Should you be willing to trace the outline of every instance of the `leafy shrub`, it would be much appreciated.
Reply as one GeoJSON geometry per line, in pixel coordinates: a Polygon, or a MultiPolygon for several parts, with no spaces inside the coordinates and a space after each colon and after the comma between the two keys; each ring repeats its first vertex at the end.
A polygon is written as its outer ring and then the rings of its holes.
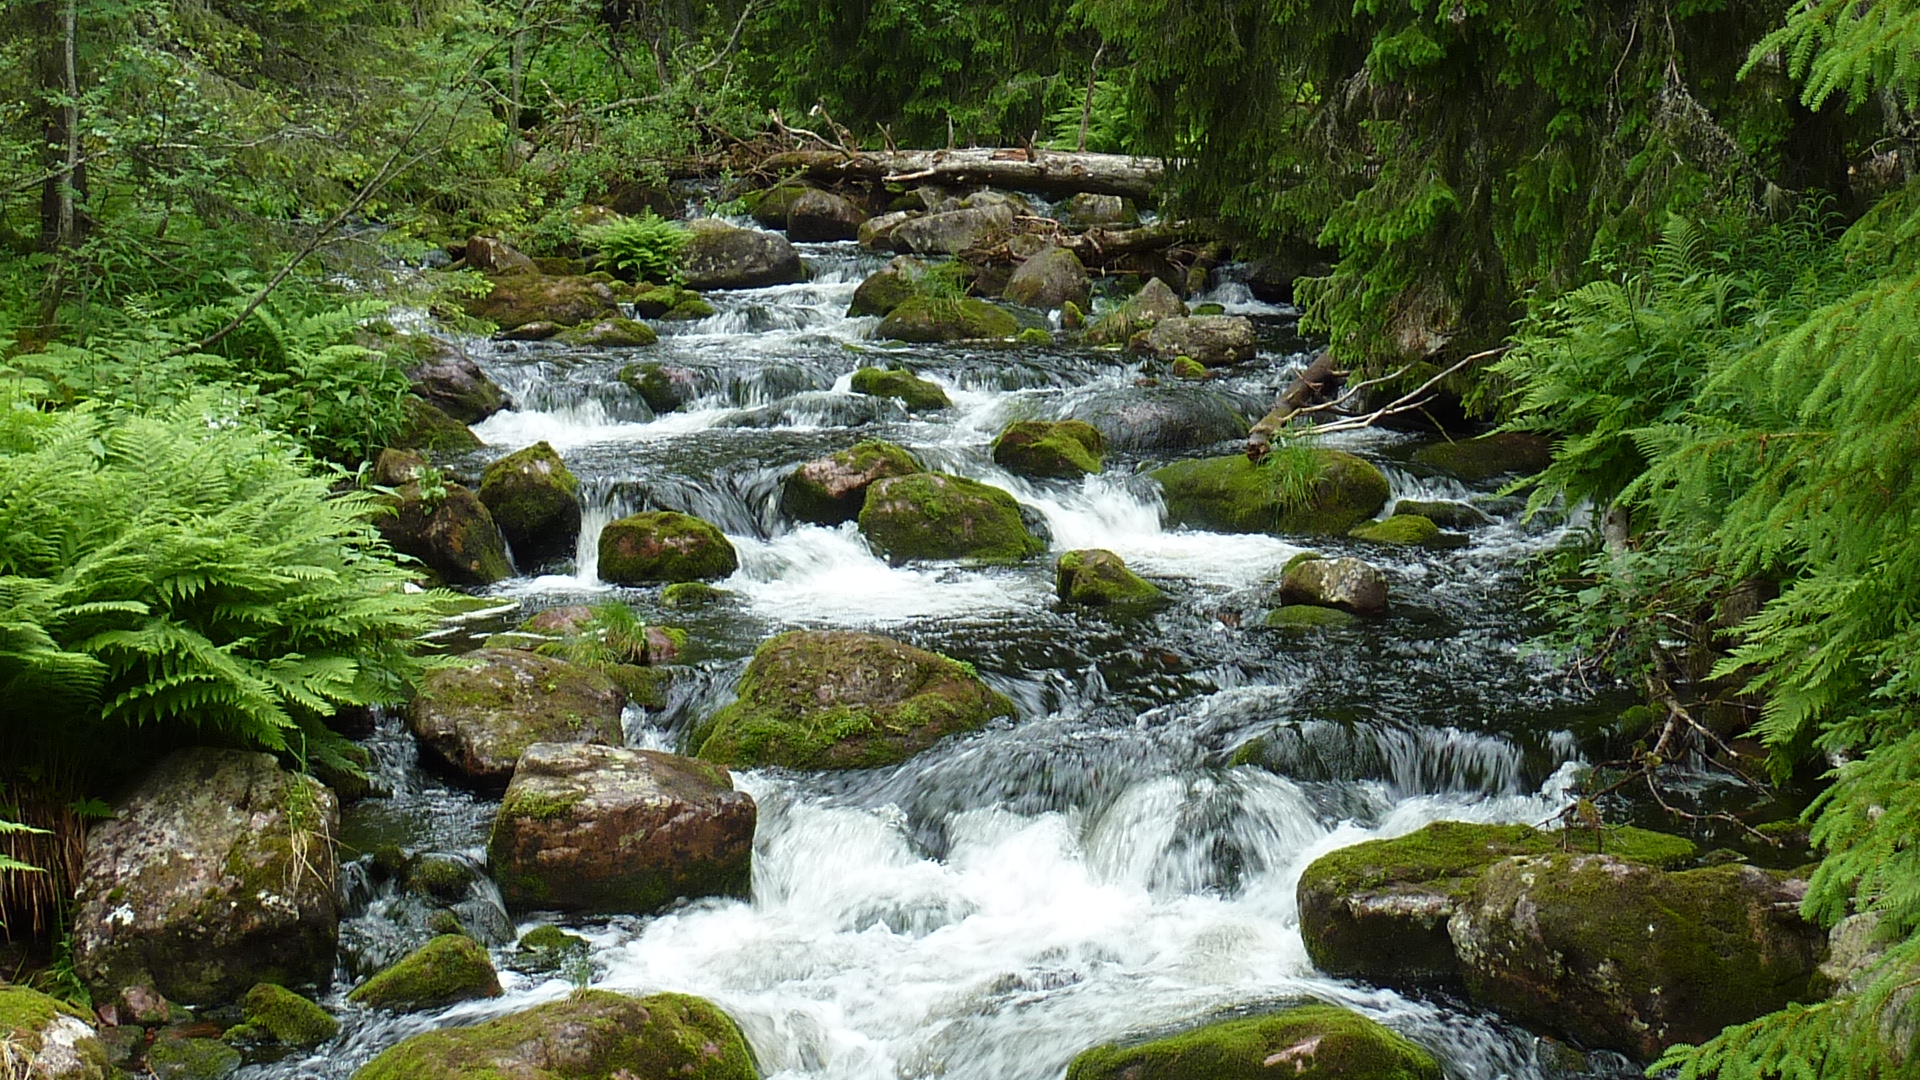
{"type": "Polygon", "coordinates": [[[674,279],[689,239],[685,226],[648,212],[640,216],[581,228],[580,235],[583,243],[596,251],[599,264],[624,278],[665,283],[674,279]]]}

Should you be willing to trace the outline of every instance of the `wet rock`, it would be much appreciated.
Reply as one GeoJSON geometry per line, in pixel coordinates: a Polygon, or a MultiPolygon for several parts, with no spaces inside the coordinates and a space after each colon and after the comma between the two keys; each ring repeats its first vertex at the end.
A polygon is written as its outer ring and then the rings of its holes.
{"type": "Polygon", "coordinates": [[[534,267],[534,260],[499,238],[477,235],[470,238],[466,244],[464,257],[469,267],[487,274],[502,274],[531,271],[534,267]]]}
{"type": "Polygon", "coordinates": [[[859,228],[868,216],[847,199],[827,191],[807,190],[790,202],[785,226],[790,239],[801,242],[853,240],[859,236],[859,228]]]}
{"type": "Polygon", "coordinates": [[[1355,625],[1362,621],[1358,616],[1337,608],[1316,606],[1309,604],[1288,604],[1270,611],[1263,622],[1265,626],[1272,629],[1293,630],[1335,629],[1355,625]]]}
{"type": "Polygon", "coordinates": [[[621,381],[640,395],[654,413],[663,414],[679,410],[696,397],[698,390],[697,374],[690,368],[654,363],[648,363],[623,367],[618,376],[621,381]]]}
{"type": "Polygon", "coordinates": [[[890,240],[894,249],[924,255],[931,254],[952,256],[1011,234],[1016,212],[1008,205],[1000,204],[929,214],[906,221],[895,227],[890,240]]]}
{"type": "Polygon", "coordinates": [[[1075,406],[1070,417],[1087,422],[1099,430],[1109,452],[1137,452],[1153,450],[1188,450],[1245,439],[1250,425],[1230,401],[1219,394],[1197,386],[1166,386],[1152,389],[1131,388],[1097,392],[1075,406]]]}
{"type": "Polygon", "coordinates": [[[834,525],[857,518],[870,486],[880,479],[923,471],[921,464],[905,449],[889,442],[869,440],[827,457],[804,463],[783,481],[781,503],[782,512],[797,520],[824,525],[834,525]]]}
{"type": "Polygon", "coordinates": [[[911,411],[928,411],[947,408],[952,404],[939,385],[900,369],[861,368],[852,375],[851,388],[854,393],[899,400],[911,411]]]}
{"type": "Polygon", "coordinates": [[[1482,527],[1494,524],[1494,519],[1478,508],[1468,503],[1443,500],[1418,500],[1400,499],[1395,506],[1395,513],[1419,515],[1446,529],[1464,529],[1482,527]]]}
{"type": "Polygon", "coordinates": [[[111,1074],[108,1051],[94,1025],[93,1018],[78,1009],[24,986],[0,986],[0,1046],[11,1047],[33,1065],[17,1075],[34,1080],[106,1080],[111,1074]]]}
{"type": "Polygon", "coordinates": [[[630,302],[639,317],[667,321],[686,321],[711,317],[717,310],[698,292],[672,284],[644,284],[637,286],[630,302]]]}
{"type": "Polygon", "coordinates": [[[410,395],[403,402],[406,418],[404,428],[394,441],[395,448],[454,454],[481,447],[485,444],[466,426],[427,401],[410,395]]]}
{"type": "Polygon", "coordinates": [[[395,550],[417,559],[447,584],[481,586],[512,576],[504,539],[489,510],[475,493],[461,485],[436,481],[430,486],[417,480],[403,485],[378,501],[390,511],[376,518],[376,528],[395,550]]]}
{"type": "Polygon", "coordinates": [[[675,609],[691,609],[705,607],[721,601],[731,594],[701,582],[680,582],[668,585],[661,590],[660,603],[665,607],[675,609]]]}
{"type": "Polygon", "coordinates": [[[1379,512],[1390,494],[1386,479],[1377,468],[1362,459],[1340,451],[1314,450],[1319,473],[1304,504],[1294,505],[1284,501],[1272,475],[1240,455],[1177,462],[1149,474],[1162,485],[1169,522],[1207,529],[1252,533],[1338,535],[1379,512]]]}
{"type": "Polygon", "coordinates": [[[1126,344],[1137,333],[1151,328],[1166,319],[1187,316],[1187,307],[1166,283],[1156,276],[1149,279],[1143,288],[1115,310],[1095,321],[1086,330],[1084,339],[1088,345],[1126,344]]]}
{"type": "Polygon", "coordinates": [[[657,333],[646,324],[622,317],[615,317],[593,321],[559,333],[557,339],[568,346],[594,348],[618,348],[651,346],[657,342],[657,333]]]}
{"type": "Polygon", "coordinates": [[[521,757],[494,824],[488,850],[503,896],[511,910],[548,909],[615,914],[650,914],[683,898],[748,895],[756,808],[751,795],[734,790],[727,769],[707,762],[654,751],[557,744],[534,744],[521,757]]]}
{"type": "Polygon", "coordinates": [[[552,322],[533,322],[508,330],[497,331],[492,337],[495,341],[508,341],[535,342],[548,340],[559,334],[564,328],[552,322]]]}
{"type": "Polygon", "coordinates": [[[382,1053],[355,1074],[354,1080],[470,1080],[484,1075],[517,1080],[666,1080],[759,1080],[746,1040],[729,1017],[703,999],[677,994],[657,994],[638,999],[604,991],[588,990],[522,1012],[467,1027],[438,1029],[415,1035],[382,1053]]]}
{"type": "Polygon", "coordinates": [[[1058,309],[1070,302],[1082,307],[1089,303],[1091,288],[1090,279],[1079,258],[1072,251],[1057,247],[1048,247],[1025,261],[1015,270],[1001,293],[1005,298],[1023,306],[1045,310],[1058,309]]]}
{"type": "Polygon", "coordinates": [[[738,228],[713,219],[700,219],[689,224],[690,238],[682,259],[682,277],[686,286],[698,290],[755,288],[804,281],[805,272],[797,252],[785,238],[773,233],[738,228]]]}
{"type": "Polygon", "coordinates": [[[1059,220],[1070,228],[1081,230],[1097,226],[1127,226],[1139,223],[1139,215],[1133,200],[1120,196],[1089,193],[1081,193],[1068,198],[1059,208],[1059,220]]]}
{"type": "Polygon", "coordinates": [[[1100,471],[1104,463],[1105,442],[1099,430],[1083,420],[1018,421],[1008,425],[993,442],[991,452],[995,463],[1015,474],[1029,477],[1073,479],[1100,471]]]}
{"type": "Polygon", "coordinates": [[[332,794],[315,779],[286,773],[270,754],[191,748],[165,757],[115,809],[115,816],[94,826],[87,837],[84,867],[77,889],[72,941],[76,971],[100,1001],[113,998],[123,986],[146,985],[176,1001],[199,1005],[231,1002],[259,981],[290,985],[323,984],[331,977],[340,916],[335,897],[337,805],[332,794]]]}
{"type": "Polygon", "coordinates": [[[954,299],[916,296],[900,303],[887,314],[873,333],[876,338],[918,343],[937,343],[963,340],[1002,339],[1014,337],[1021,328],[1012,315],[989,302],[975,298],[954,299]]]}
{"type": "Polygon", "coordinates": [[[430,468],[427,458],[421,454],[410,450],[389,448],[381,451],[375,460],[372,481],[377,485],[387,487],[398,487],[415,480],[428,472],[430,468]]]}
{"type": "Polygon", "coordinates": [[[859,527],[877,551],[894,563],[925,559],[966,559],[985,562],[1013,562],[1041,552],[1045,546],[1028,531],[1015,500],[1006,492],[978,482],[945,474],[925,472],[882,479],[871,485],[858,519],[859,527]]]}
{"type": "Polygon", "coordinates": [[[1427,518],[1404,512],[1397,512],[1384,520],[1365,522],[1349,531],[1352,538],[1373,543],[1407,546],[1433,546],[1443,535],[1438,526],[1427,518]]]}
{"type": "Polygon", "coordinates": [[[1065,552],[1056,563],[1056,593],[1063,602],[1097,606],[1150,602],[1163,598],[1161,590],[1132,572],[1116,553],[1103,549],[1089,549],[1065,552]]]}
{"type": "Polygon", "coordinates": [[[511,406],[511,401],[502,389],[487,376],[469,356],[450,344],[434,341],[419,362],[407,372],[407,378],[416,395],[463,425],[476,423],[511,406]]]}
{"type": "Polygon", "coordinates": [[[467,935],[443,933],[388,968],[374,975],[347,995],[350,1003],[400,1012],[430,1011],[463,1001],[501,996],[502,989],[486,949],[467,935]]]}
{"type": "Polygon", "coordinates": [[[560,971],[585,961],[589,953],[590,945],[586,939],[551,925],[542,925],[527,931],[516,944],[514,966],[521,970],[536,973],[548,973],[560,971]]]}
{"type": "Polygon", "coordinates": [[[911,257],[901,256],[893,259],[883,268],[866,278],[856,289],[847,311],[848,317],[871,316],[886,316],[897,307],[916,296],[918,283],[928,270],[925,263],[911,257]]]}
{"type": "Polygon", "coordinates": [[[429,855],[414,861],[408,868],[405,885],[408,890],[432,897],[446,903],[458,902],[468,896],[477,877],[473,869],[463,862],[451,857],[429,855]]]}
{"type": "Polygon", "coordinates": [[[912,219],[916,215],[906,211],[894,211],[867,219],[859,227],[856,234],[858,242],[865,248],[877,250],[892,250],[894,246],[893,234],[903,224],[912,219]]]}
{"type": "Polygon", "coordinates": [[[1251,360],[1255,353],[1255,337],[1251,321],[1245,317],[1221,315],[1196,315],[1163,319],[1147,331],[1139,350],[1166,359],[1187,357],[1206,367],[1222,367],[1251,360]]]}
{"type": "Polygon", "coordinates": [[[467,655],[472,665],[429,672],[409,708],[409,723],[426,759],[478,787],[498,789],[507,785],[515,763],[528,746],[538,742],[588,742],[617,745],[622,741],[621,713],[628,697],[605,675],[565,661],[518,650],[485,649],[467,655]]]}
{"type": "Polygon", "coordinates": [[[261,983],[253,987],[242,1000],[242,1022],[285,1047],[311,1048],[330,1040],[338,1033],[339,1023],[316,1003],[294,992],[273,984],[261,983]]]}
{"type": "Polygon", "coordinates": [[[528,568],[550,559],[573,555],[578,540],[582,514],[578,499],[578,482],[549,443],[542,441],[506,456],[486,467],[478,494],[512,549],[528,568]]]}
{"type": "Polygon", "coordinates": [[[1338,1006],[1314,1004],[1255,1017],[1210,1024],[1178,1035],[1131,1046],[1111,1044],[1084,1051],[1068,1067],[1066,1080],[1271,1080],[1280,1076],[1294,1080],[1440,1080],[1443,1072],[1430,1053],[1367,1017],[1338,1006]]]}
{"type": "Polygon", "coordinates": [[[992,719],[1014,714],[1011,701],[987,687],[970,666],[901,642],[870,634],[842,631],[796,631],[777,636],[760,647],[739,682],[737,700],[695,727],[688,740],[700,758],[738,767],[773,765],[812,769],[870,768],[904,761],[948,735],[979,728],[992,719]]]}
{"type": "Polygon", "coordinates": [[[1470,483],[1477,483],[1512,474],[1529,475],[1545,469],[1552,461],[1551,444],[1541,436],[1515,432],[1500,432],[1472,439],[1432,444],[1415,451],[1411,460],[1442,470],[1470,483]]]}
{"type": "Polygon", "coordinates": [[[599,574],[604,580],[618,584],[639,584],[710,580],[727,577],[738,569],[738,557],[733,546],[715,525],[693,516],[670,511],[641,512],[608,524],[599,536],[599,574]]]}
{"type": "Polygon", "coordinates": [[[767,229],[782,229],[786,227],[790,207],[802,197],[815,190],[803,182],[782,183],[758,193],[751,194],[745,200],[749,205],[749,213],[758,224],[767,229]]]}
{"type": "Polygon", "coordinates": [[[1279,595],[1283,603],[1311,605],[1366,615],[1383,614],[1388,607],[1388,580],[1382,572],[1364,561],[1353,558],[1328,559],[1308,554],[1291,560],[1283,574],[1279,595]]]}
{"type": "Polygon", "coordinates": [[[494,323],[502,330],[512,330],[531,323],[541,322],[570,326],[620,316],[619,293],[609,275],[545,275],[534,273],[520,273],[492,279],[487,295],[467,299],[463,303],[468,314],[494,323]]]}
{"type": "Polygon", "coordinates": [[[192,1036],[176,1032],[162,1032],[146,1050],[145,1061],[148,1072],[154,1080],[224,1080],[237,1072],[243,1062],[239,1052],[218,1039],[192,1036]]]}
{"type": "Polygon", "coordinates": [[[1672,1043],[1701,1043],[1730,1026],[1811,998],[1814,976],[1826,950],[1826,935],[1798,914],[1807,885],[1738,863],[1672,873],[1609,855],[1555,853],[1506,859],[1489,867],[1447,924],[1469,991],[1478,1002],[1581,1043],[1650,1060],[1672,1043]]]}

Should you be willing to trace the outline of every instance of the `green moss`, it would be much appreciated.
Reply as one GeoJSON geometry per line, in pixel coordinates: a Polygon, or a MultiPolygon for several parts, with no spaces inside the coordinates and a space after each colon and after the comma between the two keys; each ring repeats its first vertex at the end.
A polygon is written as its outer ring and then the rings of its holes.
{"type": "Polygon", "coordinates": [[[532,929],[522,936],[516,946],[516,966],[529,972],[544,973],[559,971],[585,959],[589,951],[589,943],[583,938],[550,925],[545,925],[532,929]]]}
{"type": "Polygon", "coordinates": [[[466,898],[475,876],[465,864],[445,857],[427,857],[415,863],[408,877],[408,887],[414,891],[424,893],[446,901],[453,901],[466,898]]]}
{"type": "Polygon", "coordinates": [[[1164,598],[1161,589],[1132,573],[1118,556],[1109,551],[1094,549],[1065,552],[1056,563],[1056,593],[1063,601],[1096,606],[1152,602],[1164,598]]]}
{"type": "Polygon", "coordinates": [[[1013,496],[1002,490],[964,478],[936,473],[921,473],[884,479],[871,487],[857,520],[861,530],[880,553],[894,562],[924,559],[964,559],[992,563],[1015,562],[1044,551],[1046,546],[1027,530],[1013,496]]]}
{"type": "Polygon", "coordinates": [[[916,377],[910,372],[898,369],[861,368],[852,375],[851,388],[855,393],[901,400],[910,410],[926,411],[948,408],[951,403],[944,391],[936,383],[916,377]]]}
{"type": "Polygon", "coordinates": [[[701,582],[677,582],[666,586],[661,592],[660,601],[663,606],[675,609],[688,609],[708,606],[724,599],[728,596],[727,592],[701,582]]]}
{"type": "Polygon", "coordinates": [[[1062,305],[1061,322],[1062,329],[1071,331],[1082,329],[1086,324],[1086,316],[1081,306],[1073,301],[1069,300],[1062,305]]]}
{"type": "Polygon", "coordinates": [[[223,1080],[237,1071],[243,1062],[239,1051],[219,1039],[203,1038],[183,1038],[163,1035],[149,1046],[146,1053],[146,1065],[155,1080],[223,1080]]]}
{"type": "Polygon", "coordinates": [[[962,340],[1014,338],[1021,328],[1011,313],[978,298],[955,299],[917,296],[900,303],[886,315],[875,331],[875,337],[915,343],[935,343],[962,340]]]}
{"type": "Polygon", "coordinates": [[[1053,336],[1049,331],[1038,327],[1028,327],[1021,330],[1016,337],[1017,342],[1024,345],[1033,345],[1044,346],[1052,344],[1053,336]]]}
{"type": "Polygon", "coordinates": [[[444,454],[457,454],[482,447],[484,443],[465,425],[426,400],[410,395],[404,399],[405,425],[401,433],[393,442],[393,448],[426,451],[444,454]]]}
{"type": "Polygon", "coordinates": [[[1023,476],[1071,479],[1100,471],[1104,463],[1105,441],[1098,429],[1082,420],[1020,421],[1009,424],[992,443],[993,461],[1012,472],[1023,476]]]}
{"type": "Polygon", "coordinates": [[[1208,377],[1208,369],[1201,363],[1188,356],[1180,356],[1175,358],[1170,367],[1170,374],[1176,378],[1191,380],[1201,380],[1208,377]]]}
{"type": "Polygon", "coordinates": [[[1408,513],[1397,513],[1383,520],[1368,522],[1351,529],[1348,536],[1367,542],[1414,546],[1431,544],[1440,537],[1441,531],[1435,523],[1424,517],[1408,513]]]}
{"type": "Polygon", "coordinates": [[[30,1049],[38,1049],[38,1033],[58,1016],[68,1016],[93,1026],[95,1019],[80,1009],[40,992],[21,986],[0,986],[0,1043],[10,1037],[30,1049]]]}
{"type": "Polygon", "coordinates": [[[243,1025],[254,1027],[283,1045],[305,1048],[316,1046],[334,1037],[339,1031],[339,1023],[316,1003],[296,993],[273,984],[262,983],[255,986],[242,998],[243,1025]]]}
{"type": "Polygon", "coordinates": [[[1475,528],[1492,524],[1494,519],[1471,504],[1446,500],[1417,500],[1401,499],[1396,503],[1395,514],[1414,514],[1427,518],[1442,528],[1453,529],[1475,528]]]}
{"type": "Polygon", "coordinates": [[[1412,456],[1413,461],[1440,469],[1471,483],[1483,482],[1507,474],[1531,474],[1544,470],[1551,461],[1551,447],[1541,436],[1511,432],[1499,432],[1473,439],[1438,443],[1417,450],[1412,456]]]}
{"type": "Polygon", "coordinates": [[[923,466],[909,451],[895,444],[880,440],[866,440],[825,459],[804,464],[782,480],[781,511],[798,520],[827,525],[854,520],[863,506],[867,489],[876,481],[892,476],[903,476],[923,471],[923,466]]]}
{"type": "Polygon", "coordinates": [[[1379,1024],[1347,1009],[1329,1005],[1308,1005],[1258,1017],[1211,1024],[1186,1033],[1130,1047],[1108,1045],[1082,1052],[1069,1067],[1066,1080],[1270,1080],[1281,1076],[1303,1080],[1440,1080],[1441,1070],[1430,1053],[1379,1024]]]}
{"type": "Polygon", "coordinates": [[[671,511],[638,513],[606,525],[598,540],[600,577],[617,584],[639,584],[707,580],[727,577],[739,568],[736,550],[716,526],[699,518],[671,511]]]}
{"type": "Polygon", "coordinates": [[[1363,620],[1358,616],[1340,609],[1308,605],[1286,605],[1269,612],[1264,622],[1266,627],[1281,629],[1318,629],[1339,628],[1360,624],[1363,620]]]}
{"type": "Polygon", "coordinates": [[[665,708],[667,704],[667,689],[675,677],[672,671],[656,667],[627,664],[608,664],[599,669],[626,693],[630,702],[645,709],[656,710],[665,708]]]}
{"type": "Polygon", "coordinates": [[[1275,474],[1239,455],[1177,462],[1150,473],[1162,486],[1170,522],[1231,532],[1326,535],[1339,535],[1380,511],[1391,492],[1385,476],[1372,464],[1341,451],[1314,450],[1317,473],[1304,504],[1288,505],[1275,474]]]}
{"type": "Polygon", "coordinates": [[[676,321],[710,317],[716,310],[698,293],[678,285],[638,285],[631,301],[636,313],[643,318],[676,321]]]}
{"type": "Polygon", "coordinates": [[[657,343],[657,333],[644,323],[624,318],[611,318],[588,323],[559,333],[556,339],[565,344],[577,347],[612,348],[649,346],[657,343]]]}
{"type": "Polygon", "coordinates": [[[585,797],[580,793],[557,794],[523,791],[514,794],[511,799],[503,803],[499,813],[547,821],[564,817],[585,797]]]}
{"type": "Polygon", "coordinates": [[[347,1000],[360,1005],[404,1011],[422,1011],[440,1008],[460,1001],[501,995],[501,988],[486,950],[468,936],[440,935],[350,992],[347,1000]]]}
{"type": "Polygon", "coordinates": [[[1226,308],[1220,303],[1204,303],[1193,306],[1190,312],[1191,316],[1218,316],[1226,314],[1226,308]]]}

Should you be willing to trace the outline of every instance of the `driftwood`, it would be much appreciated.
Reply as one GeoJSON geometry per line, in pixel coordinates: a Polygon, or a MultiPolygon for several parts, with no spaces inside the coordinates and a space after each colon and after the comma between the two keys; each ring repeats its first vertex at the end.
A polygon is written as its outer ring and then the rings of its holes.
{"type": "Polygon", "coordinates": [[[1159,159],[1095,153],[1050,152],[1034,148],[869,152],[826,148],[794,150],[772,155],[757,163],[763,171],[827,181],[861,180],[906,183],[922,181],[955,186],[977,184],[1050,195],[1104,194],[1143,199],[1150,195],[1165,173],[1159,159]]]}

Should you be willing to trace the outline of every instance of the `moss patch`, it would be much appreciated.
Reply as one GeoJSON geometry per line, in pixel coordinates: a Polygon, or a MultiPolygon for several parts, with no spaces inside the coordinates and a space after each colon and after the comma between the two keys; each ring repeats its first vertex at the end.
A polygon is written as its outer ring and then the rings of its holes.
{"type": "Polygon", "coordinates": [[[502,990],[486,950],[467,936],[447,934],[435,938],[350,992],[348,1000],[356,1004],[399,1011],[421,1011],[435,1009],[469,999],[500,996],[502,990]]]}
{"type": "Polygon", "coordinates": [[[783,480],[780,510],[798,520],[829,526],[857,519],[870,485],[887,477],[909,475],[923,471],[923,466],[908,450],[884,440],[867,440],[824,458],[806,462],[783,480]]]}
{"type": "Polygon", "coordinates": [[[1339,609],[1312,605],[1296,604],[1283,606],[1269,612],[1263,624],[1270,628],[1296,630],[1340,628],[1359,624],[1363,621],[1359,616],[1339,609]]]}
{"type": "Polygon", "coordinates": [[[678,582],[666,586],[661,592],[660,601],[663,606],[675,609],[690,609],[708,606],[724,600],[729,594],[725,591],[701,582],[678,582]]]}
{"type": "Polygon", "coordinates": [[[1056,593],[1062,601],[1095,606],[1148,603],[1164,598],[1161,590],[1132,572],[1116,554],[1102,549],[1067,551],[1056,562],[1056,593]]]}
{"type": "Polygon", "coordinates": [[[959,477],[934,472],[882,479],[870,487],[858,520],[860,529],[879,553],[895,562],[925,559],[967,559],[982,562],[1015,562],[1044,551],[1046,546],[1027,530],[1014,498],[1003,490],[959,477]]]}
{"type": "Polygon", "coordinates": [[[917,296],[900,303],[887,314],[875,331],[875,337],[914,343],[936,343],[961,340],[1014,338],[1020,330],[1018,322],[1011,314],[992,304],[976,298],[954,299],[917,296]]]}
{"type": "Polygon", "coordinates": [[[1439,527],[1430,519],[1409,513],[1397,513],[1383,520],[1365,523],[1350,530],[1349,535],[1355,539],[1376,543],[1413,546],[1430,545],[1442,535],[1439,527]]]}
{"type": "Polygon", "coordinates": [[[1098,429],[1082,420],[1018,421],[1008,425],[992,443],[993,461],[1012,472],[1031,477],[1071,479],[1100,471],[1104,463],[1105,441],[1098,429]]]}
{"type": "Polygon", "coordinates": [[[1070,1064],[1066,1080],[1275,1080],[1276,1076],[1304,1080],[1440,1080],[1441,1068],[1428,1052],[1381,1025],[1350,1010],[1328,1005],[1307,1005],[1264,1016],[1211,1024],[1182,1034],[1131,1047],[1103,1046],[1083,1052],[1070,1064]]]}
{"type": "Polygon", "coordinates": [[[852,375],[851,389],[856,393],[899,400],[913,411],[928,411],[947,408],[951,403],[944,391],[936,383],[916,377],[910,372],[898,369],[862,368],[852,375]]]}
{"type": "Polygon", "coordinates": [[[1303,505],[1286,505],[1274,474],[1238,455],[1176,462],[1150,473],[1161,484],[1169,518],[1173,523],[1228,532],[1325,535],[1338,535],[1379,512],[1391,493],[1385,476],[1369,462],[1341,451],[1315,450],[1318,474],[1303,505]]]}
{"type": "Polygon", "coordinates": [[[594,321],[559,333],[556,338],[564,344],[577,347],[614,348],[650,346],[657,342],[657,333],[645,324],[628,318],[611,318],[594,321]]]}
{"type": "Polygon", "coordinates": [[[261,983],[252,988],[242,1000],[243,1023],[287,1046],[305,1048],[314,1047],[334,1037],[339,1031],[339,1023],[316,1003],[294,992],[272,984],[261,983]]]}
{"type": "Polygon", "coordinates": [[[237,1050],[218,1039],[204,1038],[185,1038],[163,1035],[147,1048],[146,1065],[155,1080],[223,1080],[237,1071],[242,1063],[242,1056],[237,1050]]]}
{"type": "Polygon", "coordinates": [[[671,511],[637,513],[606,525],[599,538],[599,574],[606,581],[622,584],[692,581],[725,578],[739,568],[736,550],[716,526],[699,518],[671,511]]]}

